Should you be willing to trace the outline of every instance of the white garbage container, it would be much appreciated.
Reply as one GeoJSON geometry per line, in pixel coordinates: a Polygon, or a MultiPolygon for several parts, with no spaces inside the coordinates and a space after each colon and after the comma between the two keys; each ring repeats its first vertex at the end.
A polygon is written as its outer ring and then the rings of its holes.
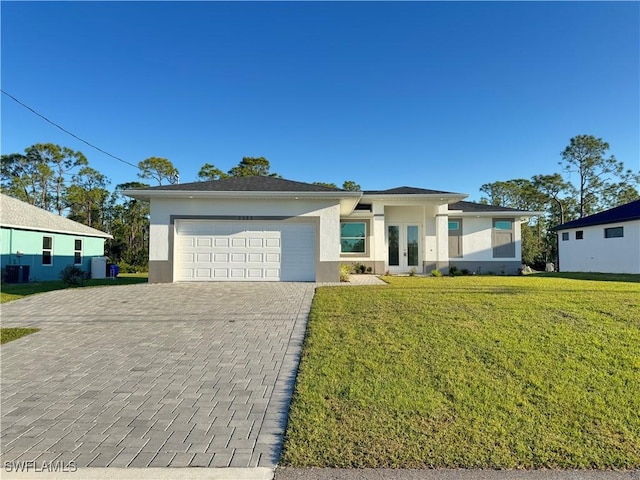
{"type": "Polygon", "coordinates": [[[106,276],[107,261],[107,257],[93,257],[91,263],[91,279],[105,279],[107,275],[106,276]]]}

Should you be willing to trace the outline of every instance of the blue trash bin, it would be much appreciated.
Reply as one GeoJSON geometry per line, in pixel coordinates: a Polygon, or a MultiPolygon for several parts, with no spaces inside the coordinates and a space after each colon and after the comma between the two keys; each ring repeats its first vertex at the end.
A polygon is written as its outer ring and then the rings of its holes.
{"type": "Polygon", "coordinates": [[[119,266],[116,264],[112,264],[111,263],[110,268],[109,276],[114,278],[118,276],[119,272],[119,266]]]}

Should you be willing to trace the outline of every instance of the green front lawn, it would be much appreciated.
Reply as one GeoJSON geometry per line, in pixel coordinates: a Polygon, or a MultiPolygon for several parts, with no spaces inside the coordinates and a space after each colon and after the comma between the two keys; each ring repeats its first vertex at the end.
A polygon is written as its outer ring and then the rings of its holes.
{"type": "Polygon", "coordinates": [[[524,277],[386,278],[390,285],[377,287],[320,287],[314,300],[285,439],[282,464],[293,466],[444,468],[640,468],[640,286],[630,275],[627,282],[596,281],[532,275],[524,277]]]}
{"type": "Polygon", "coordinates": [[[4,344],[35,332],[40,330],[36,328],[0,328],[0,344],[4,344]]]}
{"type": "MultiPolygon", "coordinates": [[[[1,287],[0,298],[0,303],[3,303],[18,299],[28,295],[69,288],[81,288],[79,287],[70,287],[62,281],[48,281],[44,282],[37,282],[22,284],[9,284],[3,283],[1,287]]],[[[93,279],[86,282],[85,287],[124,285],[142,283],[148,282],[148,273],[142,274],[121,274],[115,279],[93,279]]]]}

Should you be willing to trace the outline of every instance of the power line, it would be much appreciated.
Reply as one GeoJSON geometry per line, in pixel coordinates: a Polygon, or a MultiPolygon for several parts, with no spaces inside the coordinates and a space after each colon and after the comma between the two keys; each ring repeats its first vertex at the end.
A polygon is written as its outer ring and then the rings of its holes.
{"type": "Polygon", "coordinates": [[[17,103],[43,119],[54,126],[71,136],[106,155],[135,168],[140,170],[140,167],[108,152],[102,149],[79,137],[51,120],[38,112],[15,97],[4,90],[0,89],[0,93],[1,92],[6,95],[17,103]]]}

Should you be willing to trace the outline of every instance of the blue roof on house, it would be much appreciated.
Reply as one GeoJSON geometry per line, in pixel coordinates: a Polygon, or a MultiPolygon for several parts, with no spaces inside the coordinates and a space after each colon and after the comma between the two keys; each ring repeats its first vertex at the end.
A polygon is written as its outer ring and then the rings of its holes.
{"type": "Polygon", "coordinates": [[[640,199],[593,215],[592,215],[568,222],[558,226],[552,229],[558,231],[573,228],[597,225],[626,222],[640,219],[640,199]]]}

